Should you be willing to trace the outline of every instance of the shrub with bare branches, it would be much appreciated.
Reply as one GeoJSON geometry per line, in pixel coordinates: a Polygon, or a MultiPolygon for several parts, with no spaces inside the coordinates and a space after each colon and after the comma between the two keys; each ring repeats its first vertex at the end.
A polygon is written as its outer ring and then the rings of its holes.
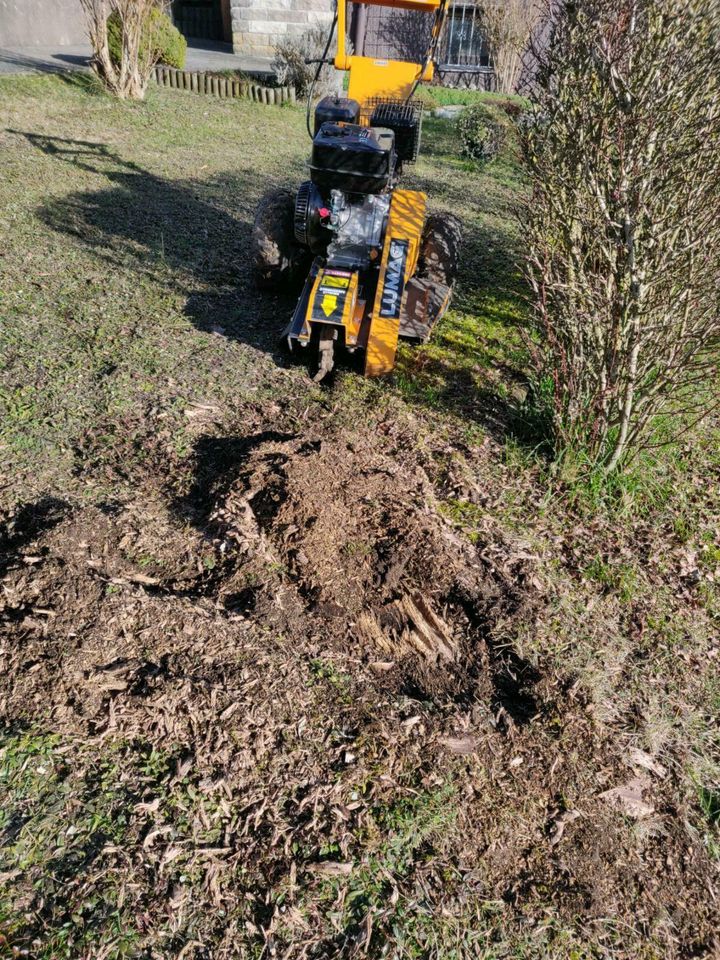
{"type": "Polygon", "coordinates": [[[523,60],[532,38],[543,15],[543,11],[537,0],[479,0],[482,13],[482,20],[491,53],[497,91],[508,93],[516,92],[523,70],[523,60]]]}
{"type": "Polygon", "coordinates": [[[662,422],[664,438],[704,416],[718,403],[720,341],[720,0],[556,0],[552,7],[553,27],[544,49],[539,50],[533,113],[525,138],[533,190],[526,216],[530,279],[534,293],[534,312],[544,345],[536,357],[553,402],[554,425],[559,450],[582,450],[591,465],[610,471],[623,463],[640,447],[659,442],[657,428],[662,422]]]}
{"type": "Polygon", "coordinates": [[[153,41],[152,33],[158,20],[152,16],[154,11],[165,9],[165,0],[80,0],[85,14],[90,42],[93,50],[92,67],[107,89],[122,99],[144,99],[150,76],[158,57],[158,44],[153,41]],[[118,63],[111,56],[108,38],[108,21],[113,13],[119,21],[122,35],[121,54],[118,63]]]}
{"type": "MultiPolygon", "coordinates": [[[[294,86],[298,97],[305,97],[311,87],[317,71],[317,61],[322,58],[327,41],[328,26],[312,26],[298,36],[285,37],[275,44],[272,66],[278,84],[294,86]]],[[[337,76],[332,66],[322,65],[315,88],[315,95],[321,96],[338,90],[337,76]]]]}

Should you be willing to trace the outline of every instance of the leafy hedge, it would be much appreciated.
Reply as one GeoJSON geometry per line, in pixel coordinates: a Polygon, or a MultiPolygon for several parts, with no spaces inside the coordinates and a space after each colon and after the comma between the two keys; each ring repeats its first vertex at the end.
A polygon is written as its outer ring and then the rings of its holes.
{"type": "MultiPolygon", "coordinates": [[[[184,69],[187,46],[187,41],[165,13],[158,9],[152,9],[144,29],[140,52],[141,60],[146,60],[148,53],[152,53],[151,59],[178,69],[184,69]]],[[[108,44],[111,58],[116,65],[120,64],[122,49],[122,22],[117,12],[113,12],[108,19],[108,44]]]]}

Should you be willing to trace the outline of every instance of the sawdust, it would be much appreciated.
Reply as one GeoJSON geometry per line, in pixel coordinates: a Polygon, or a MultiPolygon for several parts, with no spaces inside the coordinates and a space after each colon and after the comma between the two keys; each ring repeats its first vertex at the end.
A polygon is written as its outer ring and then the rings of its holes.
{"type": "MultiPolygon", "coordinates": [[[[596,729],[583,704],[565,695],[507,642],[516,620],[533,618],[531,561],[500,556],[504,547],[462,539],[438,511],[431,482],[412,457],[401,464],[363,433],[316,436],[258,430],[234,441],[199,441],[191,478],[163,497],[153,483],[127,503],[86,506],[50,501],[21,509],[7,522],[2,550],[4,642],[0,710],[7,724],[32,725],[91,740],[149,743],[175,757],[173,784],[189,779],[196,794],[211,803],[220,839],[199,843],[211,815],[201,812],[184,840],[148,794],[133,814],[143,868],[128,867],[127,897],[149,897],[157,875],[167,878],[156,916],[191,910],[187,893],[172,872],[175,862],[203,877],[193,910],[243,910],[243,926],[289,950],[313,942],[313,956],[338,956],[313,895],[322,878],[350,878],[376,825],[373,812],[405,792],[412,796],[450,778],[460,786],[457,827],[419,872],[441,892],[436,907],[454,890],[460,904],[470,896],[503,904],[510,924],[544,916],[548,901],[563,918],[612,916],[654,932],[671,923],[683,932],[671,957],[689,957],[709,940],[714,906],[707,901],[708,867],[698,846],[690,849],[680,818],[657,798],[659,775],[642,796],[658,820],[642,848],[623,814],[604,798],[628,777],[627,765],[611,734],[596,729]],[[267,909],[271,889],[299,871],[310,904],[294,924],[267,909]],[[233,880],[241,866],[249,899],[236,892],[233,880]]],[[[232,956],[237,935],[228,923],[216,956],[232,956]]],[[[377,917],[372,954],[383,948],[382,917],[377,917]]]]}

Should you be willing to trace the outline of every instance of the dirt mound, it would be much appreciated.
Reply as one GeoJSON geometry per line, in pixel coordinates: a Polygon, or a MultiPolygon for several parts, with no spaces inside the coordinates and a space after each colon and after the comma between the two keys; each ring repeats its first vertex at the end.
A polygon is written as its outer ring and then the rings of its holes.
{"type": "Polygon", "coordinates": [[[257,435],[244,448],[242,462],[226,471],[209,522],[219,553],[237,568],[220,589],[227,606],[239,600],[257,609],[259,603],[269,616],[280,607],[289,630],[320,630],[328,642],[348,644],[369,665],[384,684],[422,698],[445,694],[460,696],[468,694],[487,666],[486,636],[498,618],[521,607],[521,591],[488,570],[477,547],[459,538],[437,509],[432,487],[422,468],[402,465],[359,438],[325,440],[257,435]],[[254,589],[238,590],[238,579],[255,583],[254,589]]]}
{"type": "MultiPolygon", "coordinates": [[[[157,480],[136,485],[132,502],[79,506],[50,499],[16,510],[1,530],[3,657],[0,716],[15,727],[40,726],[86,745],[88,770],[111,749],[121,751],[131,804],[125,846],[135,859],[125,890],[135,912],[174,911],[184,895],[184,876],[200,877],[187,899],[193,923],[241,907],[243,936],[275,937],[283,956],[293,943],[313,943],[311,957],[339,955],[321,908],[336,871],[363,893],[346,919],[341,943],[367,942],[364,899],[374,889],[384,904],[393,895],[388,870],[409,902],[430,895],[434,908],[463,910],[469,896],[493,903],[520,935],[549,909],[570,924],[580,911],[594,919],[612,915],[651,934],[672,915],[685,945],[667,956],[699,956],[715,907],[705,904],[708,868],[698,843],[690,851],[682,807],[668,805],[671,775],[645,783],[641,805],[655,811],[641,835],[606,798],[628,784],[627,745],[598,725],[571,687],[523,660],[512,646],[513,629],[534,613],[530,571],[498,541],[488,545],[461,538],[443,516],[428,478],[412,455],[400,458],[373,437],[326,431],[325,437],[263,431],[241,438],[201,438],[189,474],[175,478],[172,496],[158,494],[157,480]],[[309,926],[268,906],[287,881],[312,922],[309,926]],[[377,877],[366,845],[376,837],[382,858],[377,877]],[[251,897],[238,905],[237,869],[251,897]],[[393,846],[398,829],[408,850],[393,846]]],[[[379,956],[391,922],[377,907],[372,956],[379,956]]],[[[217,956],[236,956],[235,933],[227,927],[228,947],[217,956]]]]}
{"type": "Polygon", "coordinates": [[[14,694],[19,705],[34,697],[45,676],[56,722],[73,717],[93,726],[117,691],[141,689],[162,671],[174,648],[174,634],[208,633],[207,617],[214,623],[211,651],[223,646],[223,634],[243,623],[258,624],[297,643],[350,655],[375,686],[422,700],[464,700],[477,695],[491,702],[494,709],[516,719],[529,717],[536,707],[530,690],[537,678],[529,666],[492,647],[491,630],[500,617],[516,615],[523,605],[523,593],[482,561],[479,547],[460,538],[437,510],[432,487],[423,471],[378,452],[368,440],[338,437],[324,440],[266,433],[253,434],[221,457],[211,449],[212,476],[170,504],[148,496],[126,504],[75,509],[55,501],[19,511],[6,531],[5,617],[24,638],[14,694]],[[35,540],[25,552],[24,539],[35,540]]]}

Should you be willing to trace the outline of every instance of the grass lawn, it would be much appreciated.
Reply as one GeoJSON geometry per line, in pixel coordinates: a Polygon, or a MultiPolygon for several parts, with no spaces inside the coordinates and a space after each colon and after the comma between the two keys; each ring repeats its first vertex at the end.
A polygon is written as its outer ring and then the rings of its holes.
{"type": "Polygon", "coordinates": [[[258,294],[249,277],[249,245],[256,202],[267,188],[305,180],[308,149],[304,112],[153,88],[144,105],[114,103],[83,77],[19,77],[0,80],[0,569],[0,957],[67,958],[484,958],[680,960],[720,955],[720,535],[718,531],[719,421],[653,459],[639,461],[615,487],[595,488],[551,467],[524,399],[528,360],[516,208],[523,198],[523,176],[512,149],[484,170],[463,161],[452,123],[428,118],[421,159],[405,179],[465,223],[464,259],[452,309],[425,347],[402,347],[395,373],[371,382],[344,368],[322,388],[277,349],[293,298],[258,294]]]}

